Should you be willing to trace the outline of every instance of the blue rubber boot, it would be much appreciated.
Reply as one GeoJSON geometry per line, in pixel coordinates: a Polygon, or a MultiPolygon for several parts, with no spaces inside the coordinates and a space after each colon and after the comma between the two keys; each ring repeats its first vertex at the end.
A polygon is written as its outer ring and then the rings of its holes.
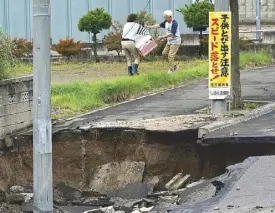
{"type": "Polygon", "coordinates": [[[132,67],[133,74],[138,75],[139,75],[138,69],[139,65],[140,64],[133,64],[133,69],[132,67]]]}
{"type": "Polygon", "coordinates": [[[132,70],[133,70],[132,66],[129,66],[128,69],[128,73],[131,77],[133,74],[132,70]]]}

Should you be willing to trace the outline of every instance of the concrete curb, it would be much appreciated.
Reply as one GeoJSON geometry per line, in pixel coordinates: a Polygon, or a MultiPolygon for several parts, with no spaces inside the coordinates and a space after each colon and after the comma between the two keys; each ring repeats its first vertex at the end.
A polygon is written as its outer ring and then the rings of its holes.
{"type": "Polygon", "coordinates": [[[153,93],[151,93],[147,95],[140,96],[130,99],[126,101],[120,102],[106,107],[94,110],[84,114],[78,115],[77,116],[66,119],[64,120],[67,121],[76,120],[89,115],[112,108],[122,105],[138,100],[147,98],[158,95],[174,90],[189,86],[191,84],[198,81],[207,80],[207,78],[199,78],[189,83],[185,84],[179,86],[166,89],[162,91],[158,91],[153,93]]]}
{"type": "Polygon", "coordinates": [[[253,110],[247,113],[243,116],[236,118],[228,120],[222,121],[213,122],[213,123],[199,128],[198,133],[198,139],[201,139],[211,132],[229,127],[230,126],[235,125],[239,123],[245,122],[255,118],[257,118],[264,115],[269,113],[275,110],[275,102],[273,102],[271,103],[253,110]]]}

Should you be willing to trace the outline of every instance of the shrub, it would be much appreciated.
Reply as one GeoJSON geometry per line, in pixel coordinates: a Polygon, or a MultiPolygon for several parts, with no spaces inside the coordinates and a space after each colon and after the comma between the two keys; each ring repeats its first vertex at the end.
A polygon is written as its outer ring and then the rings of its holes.
{"type": "Polygon", "coordinates": [[[12,46],[10,41],[8,38],[8,37],[4,31],[0,28],[0,80],[7,78],[12,74],[9,72],[9,68],[14,65],[15,61],[13,56],[12,53],[12,46]]]}
{"type": "Polygon", "coordinates": [[[249,41],[248,40],[240,39],[240,50],[244,51],[248,51],[249,49],[249,41]]]}
{"type": "Polygon", "coordinates": [[[65,40],[60,40],[59,43],[53,46],[53,49],[64,56],[66,56],[68,60],[70,60],[72,56],[79,54],[83,45],[80,41],[76,42],[72,39],[63,39],[65,40]]]}
{"type": "Polygon", "coordinates": [[[152,25],[156,23],[156,21],[151,13],[146,13],[148,12],[144,10],[137,13],[137,23],[141,24],[142,25],[152,25]]]}
{"type": "Polygon", "coordinates": [[[112,25],[112,18],[110,14],[103,9],[105,8],[97,8],[94,10],[88,11],[85,15],[80,18],[79,22],[78,27],[81,32],[87,32],[92,34],[93,48],[95,60],[98,62],[99,61],[97,53],[97,36],[101,31],[105,29],[109,29],[112,25]]]}
{"type": "Polygon", "coordinates": [[[11,40],[12,50],[12,55],[17,58],[22,58],[20,57],[26,56],[32,53],[33,49],[33,45],[32,42],[30,42],[22,38],[15,38],[11,40]]]}
{"type": "Polygon", "coordinates": [[[122,51],[121,41],[122,39],[123,26],[117,21],[115,21],[112,26],[113,31],[107,35],[104,39],[104,44],[108,51],[116,51],[118,55],[120,62],[120,55],[122,51]]]}

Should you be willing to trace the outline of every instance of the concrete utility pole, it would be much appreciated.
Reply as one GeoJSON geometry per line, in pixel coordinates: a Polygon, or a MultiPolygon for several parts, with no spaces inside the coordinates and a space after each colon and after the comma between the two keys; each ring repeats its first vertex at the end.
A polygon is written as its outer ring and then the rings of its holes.
{"type": "Polygon", "coordinates": [[[256,0],[256,31],[257,29],[256,35],[256,39],[260,40],[261,38],[261,31],[260,33],[261,27],[261,0],[256,0]]]}
{"type": "Polygon", "coordinates": [[[50,37],[51,33],[50,26],[50,0],[33,0],[33,52],[34,75],[33,114],[33,174],[34,184],[33,188],[34,196],[34,213],[53,213],[53,198],[52,175],[52,143],[51,108],[51,85],[50,62],[50,37]]]}
{"type": "MultiPolygon", "coordinates": [[[[227,100],[211,100],[211,113],[216,115],[221,114],[226,114],[228,110],[227,109],[227,100]]],[[[215,12],[225,12],[230,11],[229,0],[215,0],[214,6],[215,12]]]]}

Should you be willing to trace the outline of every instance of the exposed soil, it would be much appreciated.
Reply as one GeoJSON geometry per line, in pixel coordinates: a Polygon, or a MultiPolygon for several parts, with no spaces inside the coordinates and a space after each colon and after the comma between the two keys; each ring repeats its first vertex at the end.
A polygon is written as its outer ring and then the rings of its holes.
{"type": "MultiPolygon", "coordinates": [[[[54,134],[53,139],[53,162],[54,178],[55,182],[63,182],[81,189],[89,189],[89,185],[95,167],[112,162],[132,161],[145,162],[144,179],[152,178],[158,176],[160,180],[160,184],[158,188],[162,189],[164,185],[168,181],[176,174],[180,172],[184,174],[191,174],[193,180],[198,180],[202,177],[211,178],[223,173],[226,166],[234,164],[242,161],[249,156],[271,154],[275,154],[275,145],[269,144],[240,144],[208,146],[203,146],[197,143],[197,130],[189,130],[189,132],[172,132],[140,130],[131,130],[123,128],[111,129],[93,129],[87,132],[78,131],[64,131],[54,134]]],[[[18,137],[12,150],[3,149],[3,154],[0,158],[0,186],[3,190],[12,185],[30,185],[32,182],[32,136],[25,136],[23,137],[18,137]]]]}

